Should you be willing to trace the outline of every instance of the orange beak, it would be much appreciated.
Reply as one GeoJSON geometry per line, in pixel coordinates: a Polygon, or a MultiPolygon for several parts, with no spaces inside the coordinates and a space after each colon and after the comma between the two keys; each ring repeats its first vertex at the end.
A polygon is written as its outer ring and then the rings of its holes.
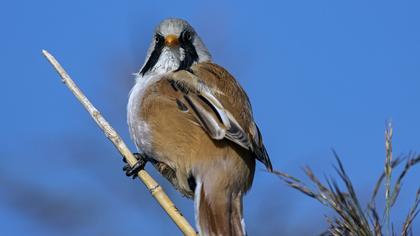
{"type": "Polygon", "coordinates": [[[165,45],[169,47],[174,47],[179,45],[179,41],[177,36],[170,34],[172,35],[167,35],[165,38],[165,45]]]}

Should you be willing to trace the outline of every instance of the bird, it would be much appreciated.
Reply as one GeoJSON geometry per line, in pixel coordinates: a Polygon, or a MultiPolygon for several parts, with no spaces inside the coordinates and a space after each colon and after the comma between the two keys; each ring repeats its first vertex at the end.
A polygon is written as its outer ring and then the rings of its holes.
{"type": "Polygon", "coordinates": [[[155,30],[143,65],[135,77],[135,82],[130,92],[127,108],[127,119],[130,135],[138,150],[136,157],[139,161],[132,167],[127,165],[123,168],[128,176],[134,176],[149,162],[183,195],[194,200],[194,209],[196,225],[199,235],[205,236],[220,235],[246,235],[245,225],[243,217],[243,198],[252,185],[257,160],[264,164],[269,173],[273,168],[259,129],[254,120],[250,101],[246,93],[239,83],[227,70],[213,62],[211,55],[203,42],[192,26],[186,20],[175,18],[167,18],[160,22],[155,30]]]}

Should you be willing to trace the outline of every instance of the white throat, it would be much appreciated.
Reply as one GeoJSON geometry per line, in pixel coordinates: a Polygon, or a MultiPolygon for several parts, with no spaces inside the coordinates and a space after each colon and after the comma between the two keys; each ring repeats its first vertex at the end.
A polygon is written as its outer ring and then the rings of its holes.
{"type": "Polygon", "coordinates": [[[176,70],[179,66],[184,57],[183,49],[181,48],[172,49],[165,46],[162,50],[161,54],[157,62],[152,69],[143,76],[140,77],[145,77],[148,75],[158,75],[162,74],[176,70]]]}

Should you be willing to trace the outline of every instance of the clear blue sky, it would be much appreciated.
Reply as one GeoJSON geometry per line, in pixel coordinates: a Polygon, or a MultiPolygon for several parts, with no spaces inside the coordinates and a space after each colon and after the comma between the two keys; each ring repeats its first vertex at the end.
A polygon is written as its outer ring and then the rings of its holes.
{"type": "MultiPolygon", "coordinates": [[[[256,119],[262,131],[274,167],[303,178],[301,167],[309,165],[319,174],[333,175],[331,147],[339,153],[365,204],[375,180],[383,169],[385,120],[392,119],[394,126],[394,155],[420,151],[420,29],[420,3],[413,1],[277,1],[261,3],[214,1],[205,2],[191,1],[16,1],[2,2],[0,9],[1,118],[0,153],[0,234],[5,235],[161,235],[179,232],[139,182],[126,178],[121,170],[122,164],[119,155],[71,94],[60,82],[57,75],[41,54],[41,49],[47,49],[57,57],[92,101],[129,143],[125,109],[129,90],[133,83],[132,73],[137,71],[141,65],[155,25],[165,17],[180,17],[189,21],[199,33],[213,55],[214,61],[228,69],[243,85],[251,99],[256,119]]],[[[276,178],[267,174],[260,165],[257,169],[254,185],[245,200],[246,221],[250,235],[311,235],[321,233],[325,227],[323,216],[331,213],[316,202],[287,187],[276,178]]],[[[420,167],[414,167],[403,186],[401,198],[392,212],[398,230],[419,185],[420,167]]],[[[193,222],[193,206],[191,201],[183,198],[164,180],[156,176],[189,220],[193,222]]],[[[420,220],[416,219],[415,232],[420,232],[420,220]]]]}

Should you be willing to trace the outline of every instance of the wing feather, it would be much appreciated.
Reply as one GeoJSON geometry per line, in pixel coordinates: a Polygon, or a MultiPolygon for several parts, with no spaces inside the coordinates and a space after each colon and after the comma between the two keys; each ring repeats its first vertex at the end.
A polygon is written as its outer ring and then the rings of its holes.
{"type": "Polygon", "coordinates": [[[238,83],[225,71],[218,67],[212,69],[208,66],[203,68],[208,73],[202,72],[196,75],[197,69],[193,70],[194,74],[187,71],[181,71],[173,73],[168,80],[171,85],[174,89],[182,94],[182,98],[191,109],[193,115],[210,137],[217,140],[225,139],[225,138],[250,151],[254,154],[255,158],[263,163],[269,171],[272,171],[272,166],[268,154],[262,141],[261,133],[252,118],[252,113],[248,98],[238,83]],[[219,82],[224,79],[233,82],[225,86],[230,86],[232,94],[225,95],[220,95],[219,86],[212,84],[206,84],[206,76],[218,77],[212,79],[219,82]],[[229,111],[226,107],[226,105],[234,110],[229,111]],[[236,98],[244,102],[235,102],[236,98]],[[224,96],[224,100],[218,99],[222,96],[224,96]],[[231,111],[237,111],[233,115],[231,111]]]}
{"type": "Polygon", "coordinates": [[[202,104],[193,97],[188,95],[184,95],[184,98],[188,103],[194,111],[199,121],[202,126],[213,139],[220,140],[224,138],[225,137],[226,129],[218,123],[214,116],[214,114],[212,114],[207,110],[204,108],[202,104]]]}

